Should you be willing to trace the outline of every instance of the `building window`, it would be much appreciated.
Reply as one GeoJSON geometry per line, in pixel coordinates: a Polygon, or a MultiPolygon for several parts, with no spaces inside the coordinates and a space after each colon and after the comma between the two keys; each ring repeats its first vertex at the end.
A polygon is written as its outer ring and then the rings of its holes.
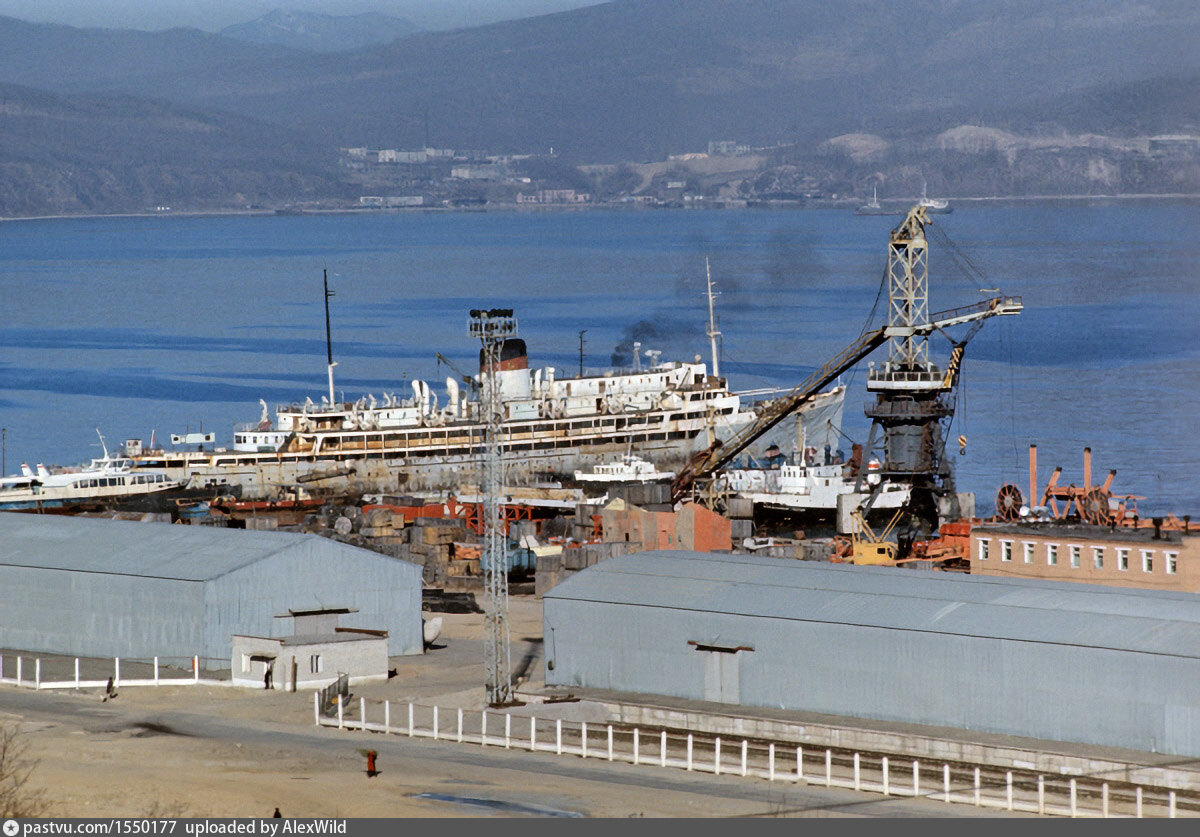
{"type": "Polygon", "coordinates": [[[1128,571],[1129,548],[1119,548],[1117,551],[1117,563],[1119,571],[1128,571]]]}
{"type": "Polygon", "coordinates": [[[1070,553],[1070,564],[1071,568],[1079,568],[1081,559],[1081,547],[1077,545],[1069,545],[1070,553]]]}
{"type": "Polygon", "coordinates": [[[1146,573],[1153,573],[1153,550],[1141,550],[1142,566],[1142,570],[1146,573]]]}
{"type": "Polygon", "coordinates": [[[1001,561],[1005,562],[1010,562],[1012,559],[1012,541],[1001,541],[1002,553],[1001,561]]]}
{"type": "Polygon", "coordinates": [[[1092,547],[1094,568],[1098,570],[1103,569],[1103,564],[1104,548],[1097,546],[1092,547]]]}
{"type": "Polygon", "coordinates": [[[985,539],[980,539],[979,544],[979,561],[988,561],[990,541],[985,539]]]}
{"type": "Polygon", "coordinates": [[[316,674],[322,672],[322,662],[321,655],[315,654],[310,656],[310,672],[316,674]]]}
{"type": "Polygon", "coordinates": [[[1033,564],[1034,558],[1035,544],[1030,542],[1023,542],[1023,555],[1025,564],[1033,564]]]}
{"type": "Polygon", "coordinates": [[[1177,553],[1173,552],[1167,552],[1165,555],[1165,566],[1167,574],[1177,574],[1177,553]]]}
{"type": "Polygon", "coordinates": [[[1058,548],[1057,544],[1047,544],[1047,564],[1050,566],[1056,566],[1057,562],[1058,548]]]}

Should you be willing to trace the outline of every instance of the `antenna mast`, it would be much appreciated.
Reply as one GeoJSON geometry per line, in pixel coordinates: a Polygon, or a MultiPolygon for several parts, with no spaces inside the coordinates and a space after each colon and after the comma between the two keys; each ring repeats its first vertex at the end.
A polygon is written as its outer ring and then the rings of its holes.
{"type": "Polygon", "coordinates": [[[327,269],[323,269],[323,276],[327,353],[329,394],[329,402],[332,407],[334,403],[334,389],[333,368],[337,365],[333,360],[331,339],[330,322],[329,299],[336,294],[328,289],[327,269]]]}
{"type": "Polygon", "coordinates": [[[719,366],[717,338],[721,336],[721,332],[716,329],[714,311],[714,295],[708,256],[706,259],[707,293],[709,313],[709,319],[707,335],[710,339],[713,365],[713,377],[719,377],[719,366]]]}
{"type": "Polygon", "coordinates": [[[501,499],[503,479],[503,403],[501,391],[501,352],[506,339],[517,335],[517,321],[511,308],[470,311],[469,334],[480,339],[482,351],[480,408],[484,411],[485,430],[481,486],[484,496],[482,567],[486,591],[485,686],[489,705],[499,706],[512,704],[512,674],[508,612],[507,546],[501,499]]]}

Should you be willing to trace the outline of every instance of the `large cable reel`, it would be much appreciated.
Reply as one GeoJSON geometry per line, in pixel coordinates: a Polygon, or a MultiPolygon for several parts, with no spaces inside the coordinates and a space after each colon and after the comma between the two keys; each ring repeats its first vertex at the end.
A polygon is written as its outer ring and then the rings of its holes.
{"type": "Polygon", "coordinates": [[[1012,484],[1004,484],[997,493],[995,504],[997,516],[1006,521],[1017,521],[1020,516],[1020,510],[1024,504],[1023,497],[1019,488],[1012,484]]]}
{"type": "Polygon", "coordinates": [[[1080,514],[1084,521],[1097,525],[1108,525],[1112,519],[1112,514],[1109,501],[1111,497],[1110,492],[1102,487],[1096,487],[1087,492],[1077,503],[1080,514]]]}

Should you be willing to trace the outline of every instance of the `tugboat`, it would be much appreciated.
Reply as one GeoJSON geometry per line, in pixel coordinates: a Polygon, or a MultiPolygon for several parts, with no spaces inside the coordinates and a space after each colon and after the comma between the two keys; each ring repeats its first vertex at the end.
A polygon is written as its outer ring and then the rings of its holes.
{"type": "Polygon", "coordinates": [[[626,453],[619,462],[596,465],[591,471],[575,470],[574,475],[575,480],[582,483],[620,483],[662,481],[671,479],[675,476],[673,471],[659,471],[654,464],[632,453],[626,453]]]}

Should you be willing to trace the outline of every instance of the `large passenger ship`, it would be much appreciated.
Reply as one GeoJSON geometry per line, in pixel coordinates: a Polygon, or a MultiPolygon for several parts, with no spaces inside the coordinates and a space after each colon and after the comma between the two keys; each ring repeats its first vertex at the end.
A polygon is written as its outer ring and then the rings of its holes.
{"type": "MultiPolygon", "coordinates": [[[[127,440],[125,454],[140,468],[162,469],[173,477],[188,480],[188,488],[237,489],[243,498],[271,497],[284,484],[330,493],[433,493],[451,491],[478,480],[486,423],[478,394],[495,374],[501,409],[507,485],[531,485],[616,460],[631,451],[664,469],[678,472],[693,454],[755,419],[755,405],[729,389],[725,378],[709,374],[704,362],[658,362],[649,366],[565,378],[553,367],[530,369],[524,340],[509,336],[502,343],[499,362],[469,378],[446,378],[443,402],[427,381],[415,380],[409,398],[367,395],[352,403],[323,398],[278,406],[272,419],[264,401],[259,422],[235,429],[232,446],[191,449],[144,449],[140,440],[127,440]]],[[[835,439],[845,390],[839,386],[815,400],[809,408],[758,442],[794,451],[835,439]]]]}

